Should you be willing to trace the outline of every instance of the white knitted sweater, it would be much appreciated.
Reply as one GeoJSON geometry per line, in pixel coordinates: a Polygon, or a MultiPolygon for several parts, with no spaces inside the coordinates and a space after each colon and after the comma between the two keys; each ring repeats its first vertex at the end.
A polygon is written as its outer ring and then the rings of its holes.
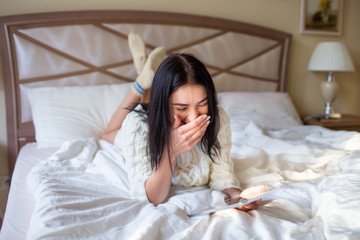
{"type": "MultiPolygon", "coordinates": [[[[211,189],[218,190],[222,190],[229,187],[240,187],[233,171],[233,164],[230,156],[231,142],[231,135],[229,118],[223,109],[219,107],[220,127],[218,137],[221,147],[221,156],[214,159],[215,163],[202,151],[199,144],[190,151],[180,155],[177,159],[174,173],[172,179],[172,185],[189,187],[194,186],[202,186],[208,184],[211,189]]],[[[130,189],[132,197],[144,201],[148,201],[145,190],[145,182],[152,173],[151,165],[147,155],[147,145],[148,125],[144,122],[139,114],[133,111],[129,113],[123,123],[122,127],[118,132],[115,138],[114,144],[116,149],[124,156],[129,179],[131,184],[130,189]]],[[[137,110],[142,110],[141,106],[137,105],[137,110]]]]}

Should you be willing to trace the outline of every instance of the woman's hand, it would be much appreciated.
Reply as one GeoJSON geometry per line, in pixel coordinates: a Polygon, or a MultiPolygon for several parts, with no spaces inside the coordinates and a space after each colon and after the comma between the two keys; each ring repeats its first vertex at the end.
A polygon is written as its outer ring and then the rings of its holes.
{"type": "Polygon", "coordinates": [[[172,151],[175,158],[180,154],[190,151],[201,139],[203,137],[210,122],[210,116],[205,115],[201,115],[194,120],[186,124],[182,124],[182,122],[178,115],[174,115],[175,120],[173,126],[171,133],[171,139],[172,151]]]}
{"type": "MultiPolygon", "coordinates": [[[[228,188],[223,190],[224,193],[227,194],[230,200],[227,204],[233,204],[239,202],[240,198],[248,199],[256,197],[267,192],[267,186],[265,185],[258,185],[260,186],[256,186],[248,188],[242,191],[240,189],[236,188],[228,188]]],[[[260,199],[241,207],[236,208],[240,210],[241,210],[246,212],[255,209],[261,203],[261,199],[260,199]]]]}

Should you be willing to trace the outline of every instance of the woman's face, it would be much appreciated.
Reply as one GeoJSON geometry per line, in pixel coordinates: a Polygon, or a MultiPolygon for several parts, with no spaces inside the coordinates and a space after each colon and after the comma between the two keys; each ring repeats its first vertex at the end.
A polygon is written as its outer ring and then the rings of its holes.
{"type": "Polygon", "coordinates": [[[208,101],[207,94],[206,90],[204,86],[198,85],[187,84],[179,88],[173,93],[170,96],[169,102],[171,117],[175,114],[179,116],[182,122],[182,124],[186,124],[194,120],[199,116],[208,113],[208,101]]]}

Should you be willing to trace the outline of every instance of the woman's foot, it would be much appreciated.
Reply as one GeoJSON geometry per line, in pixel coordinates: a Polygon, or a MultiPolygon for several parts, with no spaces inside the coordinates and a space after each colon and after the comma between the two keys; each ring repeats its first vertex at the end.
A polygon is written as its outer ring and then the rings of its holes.
{"type": "Polygon", "coordinates": [[[157,69],[165,57],[166,53],[166,51],[164,47],[157,47],[150,53],[146,61],[142,71],[134,83],[132,88],[136,95],[142,96],[145,91],[151,87],[155,73],[157,69]]]}
{"type": "Polygon", "coordinates": [[[134,33],[130,33],[128,36],[128,42],[129,46],[137,73],[140,74],[142,71],[146,61],[146,49],[145,44],[141,37],[138,34],[134,33]]]}

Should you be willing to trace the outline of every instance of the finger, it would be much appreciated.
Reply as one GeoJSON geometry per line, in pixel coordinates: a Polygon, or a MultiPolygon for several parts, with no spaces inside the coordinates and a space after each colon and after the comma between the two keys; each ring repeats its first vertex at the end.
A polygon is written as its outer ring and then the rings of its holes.
{"type": "Polygon", "coordinates": [[[189,150],[195,147],[195,146],[201,139],[204,134],[203,132],[202,134],[198,135],[200,134],[197,134],[197,137],[191,136],[186,140],[187,144],[187,147],[189,150]]]}
{"type": "Polygon", "coordinates": [[[179,128],[181,124],[181,120],[179,116],[176,114],[174,114],[174,118],[175,120],[173,125],[173,129],[175,129],[179,128]]]}
{"type": "Polygon", "coordinates": [[[200,126],[194,128],[190,130],[185,134],[184,135],[184,141],[186,141],[188,145],[188,146],[191,150],[201,139],[204,135],[206,131],[206,129],[210,122],[208,119],[207,121],[202,124],[202,126],[200,126]],[[200,127],[200,129],[198,128],[200,127]]]}
{"type": "Polygon", "coordinates": [[[253,210],[257,207],[252,203],[250,203],[244,206],[244,207],[249,210],[253,210]]]}
{"type": "Polygon", "coordinates": [[[244,206],[240,207],[237,208],[237,209],[242,211],[247,212],[250,210],[244,206]]]}
{"type": "Polygon", "coordinates": [[[259,200],[254,201],[254,203],[256,206],[261,204],[262,200],[261,199],[257,199],[259,200]]]}
{"type": "Polygon", "coordinates": [[[247,211],[254,210],[256,207],[254,204],[250,203],[244,206],[238,207],[237,209],[247,212],[247,211]]]}
{"type": "Polygon", "coordinates": [[[196,131],[191,137],[189,140],[195,145],[201,140],[205,133],[208,126],[210,122],[208,119],[207,122],[206,122],[202,125],[200,130],[196,131]]]}
{"type": "Polygon", "coordinates": [[[209,119],[206,118],[210,118],[210,116],[204,115],[200,115],[199,117],[192,121],[180,127],[180,133],[186,133],[194,129],[200,129],[203,124],[209,119]]]}
{"type": "Polygon", "coordinates": [[[186,135],[187,137],[188,135],[188,139],[192,139],[192,141],[193,141],[201,135],[202,135],[203,131],[205,133],[207,127],[210,122],[210,116],[207,116],[205,119],[195,126],[194,126],[190,129],[187,130],[186,135]]]}

